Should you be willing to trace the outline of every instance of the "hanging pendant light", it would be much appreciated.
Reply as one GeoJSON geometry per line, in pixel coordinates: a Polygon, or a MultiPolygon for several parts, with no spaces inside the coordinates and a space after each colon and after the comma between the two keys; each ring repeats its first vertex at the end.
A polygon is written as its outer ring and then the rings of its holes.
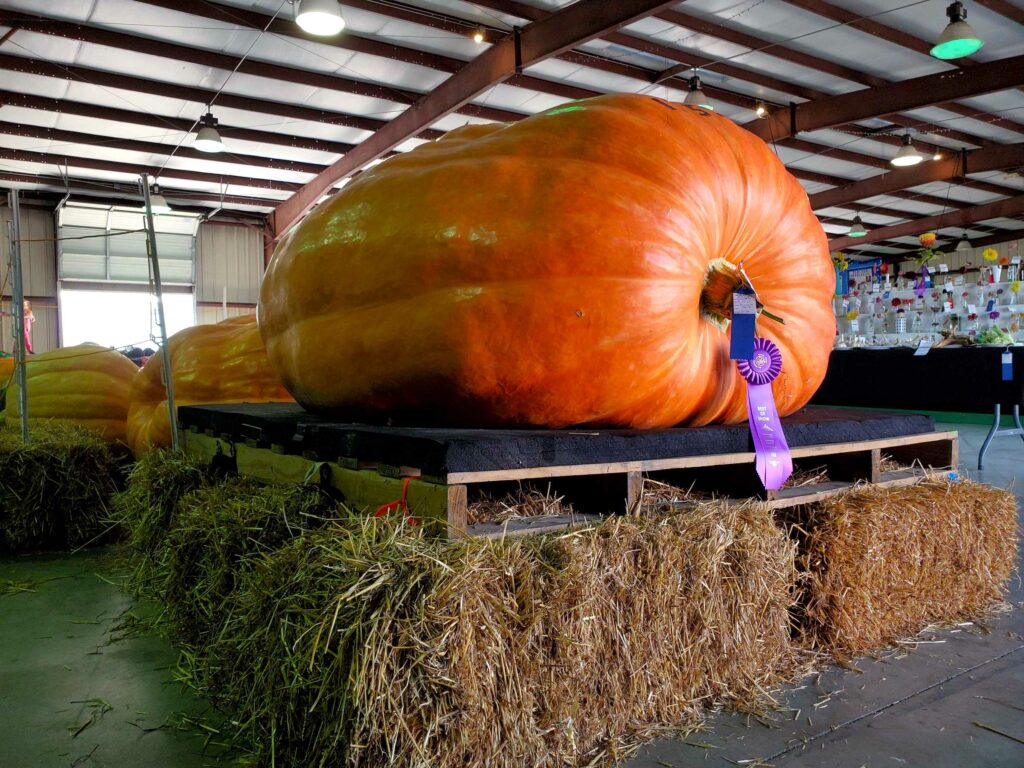
{"type": "Polygon", "coordinates": [[[311,34],[321,36],[329,36],[337,34],[345,27],[345,22],[342,16],[337,0],[299,0],[297,6],[296,23],[305,31],[311,34]]]}
{"type": "Polygon", "coordinates": [[[208,153],[219,153],[224,151],[225,147],[217,130],[218,122],[209,110],[201,119],[199,123],[200,127],[193,143],[193,147],[198,150],[208,153]]]}
{"type": "Polygon", "coordinates": [[[915,165],[923,161],[924,157],[916,149],[913,145],[910,134],[907,133],[903,135],[902,145],[892,160],[890,161],[893,166],[900,167],[906,167],[915,165]]]}
{"type": "Polygon", "coordinates": [[[966,21],[967,13],[962,3],[958,0],[947,7],[946,13],[950,21],[940,36],[935,45],[930,51],[930,55],[943,60],[950,60],[972,55],[984,45],[983,41],[966,21]]]}
{"type": "Polygon", "coordinates": [[[698,75],[694,74],[689,80],[689,91],[684,100],[684,105],[695,106],[711,111],[715,109],[710,100],[702,89],[702,84],[698,75]]]}
{"type": "Polygon", "coordinates": [[[967,238],[967,233],[964,229],[962,236],[955,249],[956,253],[965,254],[967,253],[973,248],[967,238]]]}
{"type": "Polygon", "coordinates": [[[154,184],[152,188],[152,193],[150,197],[150,207],[153,214],[169,213],[173,210],[160,190],[159,185],[154,184]]]}
{"type": "Polygon", "coordinates": [[[856,215],[852,223],[848,232],[849,237],[857,238],[866,236],[868,232],[863,223],[859,215],[856,215]]]}

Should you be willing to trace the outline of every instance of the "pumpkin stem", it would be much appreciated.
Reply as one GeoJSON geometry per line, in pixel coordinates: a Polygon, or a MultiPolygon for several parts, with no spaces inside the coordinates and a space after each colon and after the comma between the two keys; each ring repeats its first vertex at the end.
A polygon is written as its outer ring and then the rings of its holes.
{"type": "Polygon", "coordinates": [[[718,258],[710,263],[704,277],[701,295],[700,310],[703,319],[725,332],[728,327],[732,313],[732,293],[744,284],[737,267],[726,259],[718,258]]]}

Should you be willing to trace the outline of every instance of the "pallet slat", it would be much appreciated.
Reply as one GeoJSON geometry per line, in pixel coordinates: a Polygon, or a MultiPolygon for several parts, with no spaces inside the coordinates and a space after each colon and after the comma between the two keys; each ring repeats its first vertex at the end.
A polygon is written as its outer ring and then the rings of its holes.
{"type": "Polygon", "coordinates": [[[407,498],[410,514],[422,519],[430,518],[445,522],[449,537],[474,536],[515,536],[556,531],[601,519],[600,513],[630,511],[640,506],[644,476],[661,472],[665,480],[682,471],[696,473],[705,483],[702,490],[746,504],[756,490],[760,490],[761,502],[775,509],[817,502],[865,482],[887,487],[912,484],[956,466],[958,455],[957,432],[935,432],[880,439],[797,447],[791,451],[794,460],[820,460],[831,480],[765,494],[751,471],[756,454],[749,452],[648,460],[450,473],[444,478],[419,478],[419,471],[409,467],[356,461],[353,456],[327,462],[250,445],[247,441],[234,443],[218,434],[209,435],[195,430],[182,430],[182,439],[187,451],[207,461],[233,464],[239,473],[267,483],[320,483],[340,491],[353,507],[370,512],[401,497],[404,480],[410,476],[407,498]],[[467,524],[471,485],[479,484],[548,479],[581,512],[577,515],[514,519],[504,524],[467,524]],[[880,472],[880,460],[883,452],[915,467],[892,472],[880,472]]]}

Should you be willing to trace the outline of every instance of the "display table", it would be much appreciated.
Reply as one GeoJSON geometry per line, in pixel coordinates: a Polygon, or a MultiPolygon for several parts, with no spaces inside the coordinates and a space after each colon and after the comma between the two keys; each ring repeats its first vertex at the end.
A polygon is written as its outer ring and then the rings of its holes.
{"type": "Polygon", "coordinates": [[[828,405],[980,413],[994,413],[994,421],[979,454],[978,467],[982,469],[985,455],[993,439],[1006,436],[1024,436],[1024,428],[1020,420],[1020,406],[1024,399],[1024,347],[1009,348],[1013,357],[1012,380],[1003,382],[1001,362],[1005,347],[935,348],[920,357],[911,348],[833,350],[825,380],[811,401],[815,404],[828,405]],[[1013,412],[1014,428],[999,429],[1003,407],[1013,412]]]}

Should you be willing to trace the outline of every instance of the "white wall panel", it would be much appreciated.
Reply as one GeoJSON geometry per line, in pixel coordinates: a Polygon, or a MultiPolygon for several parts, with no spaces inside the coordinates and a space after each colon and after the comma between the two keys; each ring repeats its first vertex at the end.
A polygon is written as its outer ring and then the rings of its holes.
{"type": "MultiPolygon", "coordinates": [[[[207,305],[197,305],[196,312],[197,320],[197,324],[215,324],[220,322],[225,319],[225,314],[221,306],[207,305]]],[[[227,318],[243,315],[251,315],[255,313],[255,308],[251,307],[242,307],[229,305],[227,309],[227,318]]]]}
{"type": "Polygon", "coordinates": [[[227,299],[229,303],[254,304],[258,301],[259,288],[263,273],[263,234],[257,229],[249,226],[205,223],[199,226],[197,254],[197,302],[223,302],[223,289],[227,287],[227,299]]]}
{"type": "MultiPolygon", "coordinates": [[[[32,307],[36,320],[32,333],[34,348],[37,353],[56,348],[58,331],[57,312],[56,257],[53,212],[49,209],[26,205],[21,205],[22,264],[25,295],[32,300],[32,307]]],[[[10,297],[13,290],[9,270],[9,260],[7,234],[11,213],[9,207],[3,206],[0,210],[0,283],[3,287],[3,312],[11,311],[10,297]]],[[[10,353],[13,349],[13,318],[4,315],[0,320],[0,350],[10,353]]]]}

